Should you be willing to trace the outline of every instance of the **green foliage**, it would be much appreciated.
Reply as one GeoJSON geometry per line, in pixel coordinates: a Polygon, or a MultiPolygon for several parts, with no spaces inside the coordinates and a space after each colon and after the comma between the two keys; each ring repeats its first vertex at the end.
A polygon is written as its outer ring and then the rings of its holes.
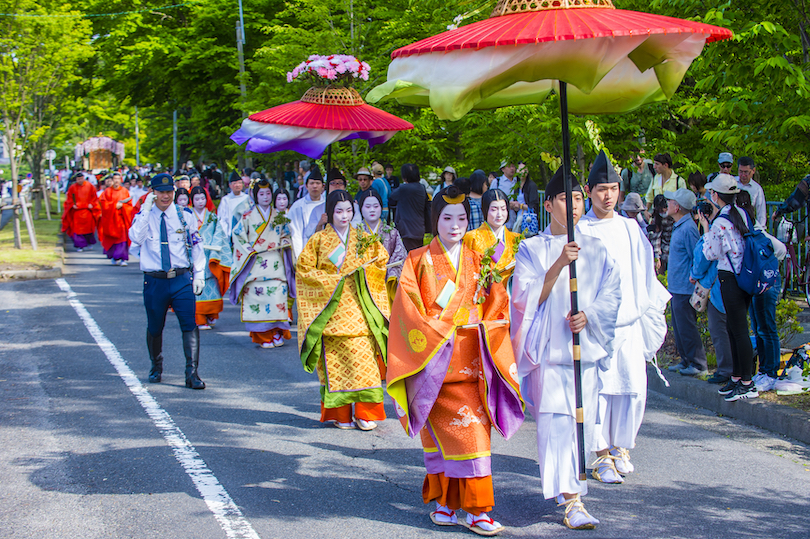
{"type": "MultiPolygon", "coordinates": [[[[30,144],[53,143],[61,154],[86,137],[103,133],[124,142],[129,160],[134,156],[134,109],[139,109],[142,161],[171,162],[172,111],[179,111],[179,160],[217,160],[224,168],[246,152],[228,139],[246,115],[300,98],[307,85],[286,82],[286,73],[310,54],[347,53],[370,63],[371,79],[356,86],[362,95],[385,80],[392,50],[446,30],[448,24],[467,24],[486,18],[493,4],[466,0],[245,0],[245,74],[240,79],[235,33],[238,11],[234,0],[206,0],[165,9],[86,19],[4,19],[3,43],[16,42],[10,24],[40,25],[73,64],[86,60],[81,69],[62,69],[71,99],[48,108],[62,124],[44,122],[30,129],[30,144]],[[241,97],[240,81],[246,83],[246,98],[241,97]]],[[[680,176],[698,170],[708,173],[717,169],[716,158],[721,150],[756,158],[760,180],[769,199],[783,198],[806,172],[810,129],[808,66],[810,59],[806,9],[802,3],[734,3],[727,0],[619,0],[617,8],[690,18],[732,29],[734,40],[709,44],[691,66],[673,99],[621,115],[569,117],[575,170],[584,178],[598,147],[605,147],[621,167],[628,164],[631,153],[643,148],[648,157],[658,152],[671,152],[680,176]]],[[[557,164],[554,158],[561,154],[559,103],[555,96],[540,104],[472,112],[457,122],[440,121],[432,111],[385,102],[380,107],[413,123],[415,129],[400,133],[387,143],[370,149],[364,140],[333,144],[333,161],[348,174],[373,161],[418,164],[425,177],[451,164],[463,176],[475,170],[496,171],[501,159],[526,160],[533,179],[542,187],[557,164]]],[[[37,11],[55,13],[75,5],[90,14],[131,11],[166,5],[156,0],[89,0],[80,4],[62,1],[0,0],[3,12],[37,11]]],[[[281,163],[301,158],[290,152],[251,156],[258,166],[278,171],[281,163]]],[[[66,66],[47,54],[36,61],[66,66]]]]}
{"type": "Polygon", "coordinates": [[[796,302],[787,298],[783,298],[777,303],[776,310],[776,325],[780,340],[783,343],[789,342],[793,337],[804,330],[798,320],[798,313],[802,310],[796,302]]]}
{"type": "Polygon", "coordinates": [[[76,13],[71,2],[20,0],[0,0],[0,13],[25,13],[27,17],[0,17],[0,116],[7,145],[12,151],[10,168],[13,181],[17,179],[17,172],[24,154],[35,177],[39,179],[43,154],[49,148],[59,123],[66,120],[62,112],[62,105],[79,79],[78,65],[92,55],[89,23],[82,18],[66,16],[76,13]]]}

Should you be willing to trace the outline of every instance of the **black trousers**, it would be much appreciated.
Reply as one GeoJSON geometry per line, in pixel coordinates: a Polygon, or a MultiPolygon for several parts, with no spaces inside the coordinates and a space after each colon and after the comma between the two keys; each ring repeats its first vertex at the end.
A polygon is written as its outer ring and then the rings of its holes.
{"type": "Polygon", "coordinates": [[[753,297],[744,291],[738,286],[735,274],[721,269],[717,274],[721,284],[721,294],[726,312],[726,324],[730,342],[733,362],[732,377],[741,377],[744,382],[751,381],[753,370],[753,349],[749,334],[748,311],[753,297]]]}

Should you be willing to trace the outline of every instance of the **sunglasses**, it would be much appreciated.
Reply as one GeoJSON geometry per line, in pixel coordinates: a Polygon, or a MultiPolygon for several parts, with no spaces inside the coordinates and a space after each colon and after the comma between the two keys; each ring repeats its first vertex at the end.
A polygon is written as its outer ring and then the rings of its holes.
{"type": "Polygon", "coordinates": [[[732,168],[732,164],[730,163],[722,163],[718,166],[721,168],[732,168]]]}

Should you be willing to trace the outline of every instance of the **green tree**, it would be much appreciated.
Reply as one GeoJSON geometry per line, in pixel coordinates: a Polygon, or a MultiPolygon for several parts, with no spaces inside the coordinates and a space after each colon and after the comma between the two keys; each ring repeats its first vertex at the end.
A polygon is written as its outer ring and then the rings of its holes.
{"type": "MultiPolygon", "coordinates": [[[[66,2],[35,2],[31,0],[0,0],[0,12],[18,14],[0,19],[0,116],[3,122],[4,135],[9,152],[11,174],[13,187],[13,204],[17,203],[18,170],[24,153],[28,153],[28,160],[33,172],[38,174],[43,155],[52,139],[55,124],[60,120],[58,112],[70,85],[77,78],[76,67],[92,53],[89,24],[71,9],[71,4],[66,2]]],[[[17,212],[14,223],[15,245],[20,248],[19,217],[17,212]]]]}

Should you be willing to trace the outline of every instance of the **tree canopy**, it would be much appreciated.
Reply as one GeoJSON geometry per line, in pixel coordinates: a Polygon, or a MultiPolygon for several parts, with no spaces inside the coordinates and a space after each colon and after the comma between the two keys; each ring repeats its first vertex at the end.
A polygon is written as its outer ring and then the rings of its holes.
{"type": "MultiPolygon", "coordinates": [[[[52,16],[38,19],[2,16],[5,43],[12,42],[15,33],[36,24],[55,24],[61,28],[45,38],[79,63],[52,93],[62,97],[45,108],[59,117],[48,142],[65,152],[86,136],[102,133],[125,142],[128,162],[134,164],[134,112],[139,109],[142,162],[171,163],[172,111],[178,110],[180,160],[213,161],[231,169],[244,151],[228,139],[246,115],[299,98],[307,88],[302,83],[287,83],[286,73],[310,54],[350,53],[372,65],[371,78],[357,87],[362,95],[385,80],[392,50],[446,30],[449,24],[465,25],[488,17],[494,3],[468,0],[244,0],[246,97],[241,96],[235,28],[239,17],[237,0],[192,0],[171,6],[161,0],[87,0],[83,2],[1,1],[3,13],[35,12],[52,16]],[[66,47],[66,21],[93,38],[72,47],[66,47]],[[85,17],[54,18],[62,12],[85,17]]],[[[629,162],[630,154],[642,148],[648,156],[669,151],[681,176],[699,170],[708,173],[716,170],[719,151],[751,156],[757,161],[760,178],[770,197],[783,196],[807,172],[810,117],[807,108],[810,85],[805,74],[810,64],[810,40],[806,31],[810,19],[801,1],[742,3],[725,0],[616,0],[616,7],[692,19],[729,28],[736,34],[733,40],[707,45],[693,64],[672,100],[644,107],[623,115],[571,116],[573,155],[577,157],[576,169],[583,175],[602,143],[623,166],[629,162]]],[[[431,111],[384,102],[378,106],[413,123],[416,129],[398,134],[385,144],[370,149],[363,140],[335,144],[333,158],[348,174],[373,161],[418,164],[423,171],[437,171],[450,164],[465,176],[475,169],[496,170],[502,158],[526,161],[535,178],[541,181],[549,175],[545,162],[561,154],[559,107],[555,97],[541,104],[473,112],[456,122],[441,121],[431,111]]],[[[289,153],[250,156],[259,165],[275,171],[280,163],[302,157],[289,153]]]]}

